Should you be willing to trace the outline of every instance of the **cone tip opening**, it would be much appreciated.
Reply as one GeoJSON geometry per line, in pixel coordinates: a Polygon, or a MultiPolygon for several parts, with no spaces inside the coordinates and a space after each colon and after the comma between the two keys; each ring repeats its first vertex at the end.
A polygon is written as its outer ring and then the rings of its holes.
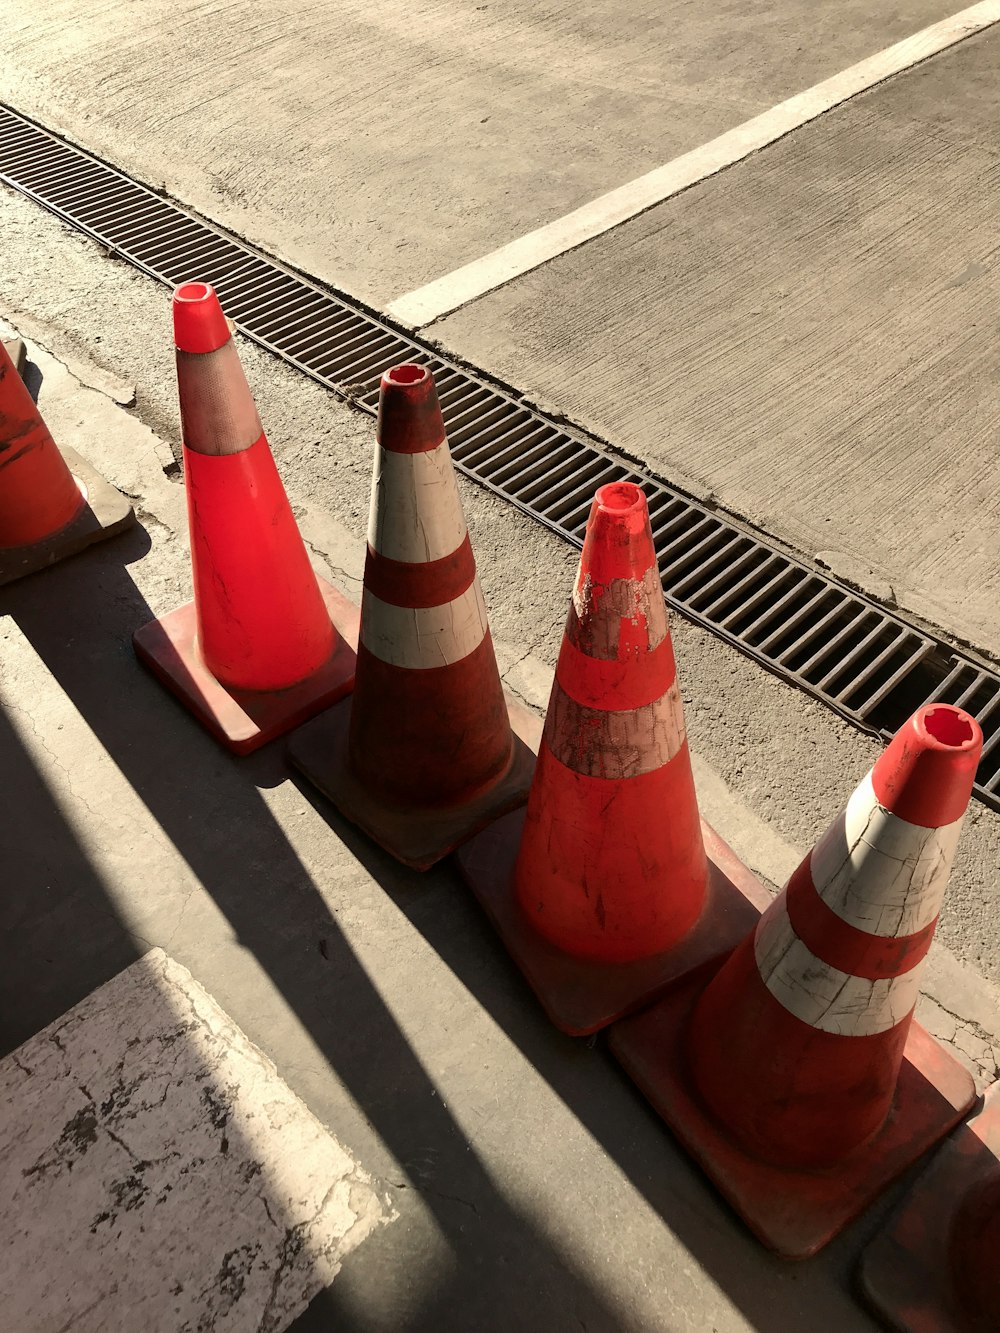
{"type": "Polygon", "coordinates": [[[195,353],[205,353],[217,350],[229,340],[231,335],[229,325],[223,313],[214,288],[208,283],[197,281],[182,283],[175,289],[173,299],[173,316],[175,344],[179,351],[195,353]]]}
{"type": "Polygon", "coordinates": [[[645,511],[646,505],[645,494],[639,486],[630,482],[617,482],[602,486],[596,491],[595,499],[600,510],[610,515],[621,516],[645,511]]]}
{"type": "Polygon", "coordinates": [[[414,364],[404,364],[390,368],[385,372],[383,378],[383,387],[410,386],[421,385],[432,378],[430,373],[425,367],[414,364]]]}
{"type": "Polygon", "coordinates": [[[428,451],[442,445],[445,435],[433,374],[426,366],[409,363],[390,367],[381,376],[377,431],[379,445],[391,452],[415,453],[428,451]]]}
{"type": "Polygon", "coordinates": [[[940,751],[954,751],[961,752],[973,750],[982,744],[982,734],[978,723],[972,716],[956,706],[944,704],[933,704],[922,707],[913,716],[914,725],[922,741],[930,748],[940,751]]]}

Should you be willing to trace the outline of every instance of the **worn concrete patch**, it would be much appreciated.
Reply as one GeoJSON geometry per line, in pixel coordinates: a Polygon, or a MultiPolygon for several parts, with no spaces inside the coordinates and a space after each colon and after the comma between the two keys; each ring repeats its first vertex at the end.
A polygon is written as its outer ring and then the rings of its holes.
{"type": "Polygon", "coordinates": [[[6,1243],[0,1261],[0,1291],[6,1328],[52,1333],[71,1326],[80,1333],[139,1329],[278,1333],[337,1275],[344,1257],[393,1214],[367,1175],[283,1082],[276,1069],[183,967],[156,948],[0,1062],[0,1194],[4,1201],[6,1243]]]}

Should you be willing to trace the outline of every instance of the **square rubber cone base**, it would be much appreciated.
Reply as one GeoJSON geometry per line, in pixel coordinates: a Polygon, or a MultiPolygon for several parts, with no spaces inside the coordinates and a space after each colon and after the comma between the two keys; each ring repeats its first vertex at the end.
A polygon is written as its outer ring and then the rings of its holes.
{"type": "Polygon", "coordinates": [[[97,543],[118,534],[135,522],[135,516],[130,502],[106,481],[73,449],[63,446],[60,451],[71,472],[86,488],[88,505],[69,525],[42,541],[25,547],[0,548],[0,586],[44,569],[97,543]]]}
{"type": "Polygon", "coordinates": [[[237,754],[250,753],[339,700],[353,688],[359,623],[359,608],[321,578],[317,579],[338,636],[332,657],[311,677],[283,691],[258,692],[229,689],[213,677],[204,665],[196,644],[197,624],[193,601],[137,630],[132,638],[138,659],[164,684],[217,740],[237,754]]]}
{"type": "Polygon", "coordinates": [[[296,732],[289,742],[289,758],[296,768],[353,823],[400,862],[416,870],[427,870],[486,825],[526,800],[536,758],[531,743],[540,728],[539,720],[508,698],[507,703],[514,739],[512,762],[503,778],[469,802],[457,807],[408,809],[386,806],[373,797],[355,776],[347,758],[351,700],[347,700],[296,732]]]}
{"type": "Polygon", "coordinates": [[[691,1086],[684,1043],[694,1005],[715,970],[708,967],[646,1011],[616,1025],[609,1034],[612,1053],[677,1137],[763,1244],[785,1258],[807,1258],[824,1246],[965,1115],[976,1097],[972,1076],[917,1023],[911,1025],[893,1109],[883,1129],[864,1147],[828,1169],[785,1169],[748,1157],[701,1106],[691,1086]]]}
{"type": "MultiPolygon", "coordinates": [[[[949,1247],[953,1226],[964,1202],[1000,1168],[1000,1085],[995,1084],[988,1092],[982,1109],[957,1131],[943,1147],[863,1257],[860,1276],[863,1293],[889,1326],[905,1333],[970,1333],[970,1316],[960,1307],[961,1294],[951,1270],[949,1247]]],[[[994,1322],[981,1323],[978,1327],[1000,1327],[1000,1308],[992,1311],[994,1322]]]]}
{"type": "Polygon", "coordinates": [[[695,968],[731,952],[754,926],[771,897],[708,825],[702,825],[709,865],[708,891],[701,917],[685,938],[668,952],[631,963],[602,963],[581,959],[561,950],[540,936],[524,915],[511,886],[525,817],[523,809],[505,817],[458,851],[456,859],[461,874],[480,903],[553,1024],[568,1035],[581,1036],[595,1032],[650,1001],[695,968]]]}

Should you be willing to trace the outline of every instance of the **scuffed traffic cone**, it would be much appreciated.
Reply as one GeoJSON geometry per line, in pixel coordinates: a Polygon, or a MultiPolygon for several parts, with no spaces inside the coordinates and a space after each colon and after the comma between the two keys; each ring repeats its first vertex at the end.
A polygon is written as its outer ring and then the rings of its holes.
{"type": "Polygon", "coordinates": [[[975,1099],[973,1082],[962,1066],[912,1020],[923,959],[930,946],[982,747],[982,733],[973,717],[947,704],[923,707],[908,720],[751,934],[706,986],[703,978],[612,1032],[612,1049],[674,1131],[764,1243],[790,1258],[813,1254],[960,1119],[975,1099]]]}
{"type": "Polygon", "coordinates": [[[996,1333],[1000,1323],[1000,1084],[995,1084],[987,1091],[982,1108],[946,1142],[884,1229],[865,1252],[861,1270],[862,1286],[869,1300],[890,1326],[905,1333],[996,1333]]]}
{"type": "Polygon", "coordinates": [[[72,449],[58,450],[5,345],[0,346],[0,585],[47,567],[125,529],[135,520],[131,505],[72,449]]]}
{"type": "Polygon", "coordinates": [[[574,1036],[592,1032],[639,1005],[694,968],[731,950],[755,923],[754,887],[712,839],[711,848],[745,887],[742,893],[706,853],[697,805],[676,669],[644,491],[625,481],[599,488],[593,503],[526,812],[507,817],[459,852],[458,865],[554,1023],[574,1036]]]}
{"type": "Polygon", "coordinates": [[[353,686],[358,610],[313,571],[268,445],[226,321],[213,289],[205,283],[188,283],[175,290],[173,312],[195,600],[138,630],[133,638],[137,655],[218,739],[238,754],[252,751],[342,697],[353,686]]]}
{"type": "Polygon", "coordinates": [[[288,751],[295,765],[350,819],[399,860],[417,869],[426,869],[491,820],[525,800],[533,756],[511,727],[520,724],[519,711],[505,700],[432,374],[420,365],[402,365],[382,376],[356,684],[353,699],[297,732],[288,751]]]}

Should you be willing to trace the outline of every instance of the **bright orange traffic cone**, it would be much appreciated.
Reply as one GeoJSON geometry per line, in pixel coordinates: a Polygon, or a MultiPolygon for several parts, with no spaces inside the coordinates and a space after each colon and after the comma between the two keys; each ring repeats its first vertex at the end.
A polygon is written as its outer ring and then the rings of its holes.
{"type": "MultiPolygon", "coordinates": [[[[686,972],[731,950],[756,920],[753,884],[741,893],[705,854],[674,658],[644,492],[631,482],[599,488],[593,503],[526,813],[511,816],[459,851],[459,868],[495,922],[511,952],[557,1027],[577,1035],[595,1030],[644,1002],[686,972]]],[[[735,858],[723,856],[731,873],[735,858]]],[[[734,874],[745,885],[745,871],[734,874]]]]}
{"type": "Polygon", "coordinates": [[[866,1250],[861,1269],[862,1286],[870,1301],[891,1327],[906,1333],[995,1333],[1000,1327],[1000,1086],[995,1084],[987,1091],[982,1108],[947,1141],[884,1229],[866,1250]]]}
{"type": "Polygon", "coordinates": [[[124,529],[135,519],[130,503],[100,477],[75,451],[58,449],[5,346],[0,346],[0,585],[50,565],[124,529]]]}
{"type": "Polygon", "coordinates": [[[195,600],[139,629],[133,639],[138,656],[220,741],[239,754],[252,751],[345,695],[353,685],[358,614],[355,606],[314,573],[269,448],[226,321],[213,289],[205,283],[188,283],[174,293],[173,312],[195,600]]]}
{"type": "Polygon", "coordinates": [[[703,979],[614,1030],[611,1049],[755,1232],[772,1248],[793,1258],[812,1254],[961,1118],[975,1097],[968,1073],[912,1020],[923,958],[930,946],[982,747],[982,734],[973,717],[949,705],[932,705],[911,716],[752,933],[706,985],[703,979]]]}
{"type": "Polygon", "coordinates": [[[290,744],[291,760],[350,819],[399,860],[425,870],[492,819],[525,800],[533,756],[513,730],[520,713],[504,696],[432,375],[420,365],[402,365],[382,377],[356,684],[352,699],[298,732],[290,744]]]}

